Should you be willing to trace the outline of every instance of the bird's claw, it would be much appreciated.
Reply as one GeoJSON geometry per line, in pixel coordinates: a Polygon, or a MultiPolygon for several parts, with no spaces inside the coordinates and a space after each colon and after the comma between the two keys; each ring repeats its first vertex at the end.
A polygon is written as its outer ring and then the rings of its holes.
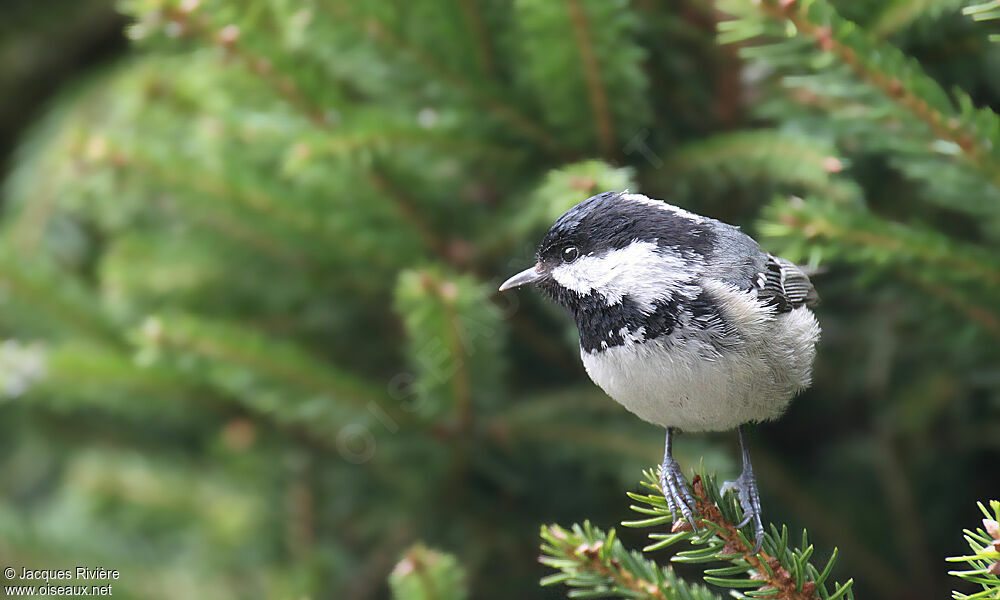
{"type": "Polygon", "coordinates": [[[735,490],[738,494],[739,501],[744,515],[742,520],[737,526],[738,530],[754,520],[754,530],[755,544],[753,554],[759,552],[763,542],[764,530],[762,523],[762,513],[758,488],[752,471],[745,470],[735,481],[725,481],[720,490],[720,494],[724,496],[731,490],[735,490]]]}
{"type": "Polygon", "coordinates": [[[678,509],[686,521],[690,524],[692,528],[696,530],[694,515],[697,510],[694,498],[689,489],[679,464],[673,458],[666,458],[661,467],[659,479],[662,491],[672,515],[674,522],[678,523],[678,509]]]}

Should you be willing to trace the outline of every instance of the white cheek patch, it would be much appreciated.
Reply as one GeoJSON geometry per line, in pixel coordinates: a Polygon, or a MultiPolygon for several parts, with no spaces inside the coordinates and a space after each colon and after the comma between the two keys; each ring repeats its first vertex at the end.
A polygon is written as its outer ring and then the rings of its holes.
{"type": "Polygon", "coordinates": [[[585,255],[570,263],[560,265],[552,270],[552,277],[561,285],[582,295],[596,292],[602,295],[609,305],[621,303],[625,295],[633,299],[644,312],[652,312],[657,301],[671,298],[675,293],[687,291],[696,274],[691,264],[673,253],[659,251],[656,242],[633,241],[629,246],[611,251],[599,256],[585,255]]]}

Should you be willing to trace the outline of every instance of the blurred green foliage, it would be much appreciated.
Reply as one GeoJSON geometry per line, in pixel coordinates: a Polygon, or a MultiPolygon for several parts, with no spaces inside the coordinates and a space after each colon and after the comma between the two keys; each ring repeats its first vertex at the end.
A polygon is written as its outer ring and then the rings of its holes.
{"type": "MultiPolygon", "coordinates": [[[[1000,446],[1000,119],[1000,44],[990,42],[996,23],[962,15],[963,2],[695,1],[279,0],[128,0],[120,4],[133,46],[126,57],[70,86],[24,138],[3,187],[0,265],[0,562],[40,569],[87,563],[121,571],[114,595],[129,598],[383,598],[394,563],[419,539],[458,557],[413,550],[451,578],[463,564],[472,598],[532,597],[561,591],[537,589],[536,532],[540,522],[591,520],[605,530],[627,516],[624,492],[661,453],[662,433],[630,415],[591,385],[579,365],[574,329],[560,312],[530,292],[498,297],[495,285],[531,262],[535,243],[560,212],[597,191],[629,188],[745,227],[771,251],[817,266],[824,334],[814,384],[779,422],[758,427],[753,446],[767,519],[809,529],[818,546],[842,550],[834,579],[854,578],[860,596],[931,599],[950,589],[943,557],[961,552],[965,507],[998,493],[1000,446]]],[[[701,460],[723,479],[736,474],[734,440],[721,435],[681,437],[676,454],[687,469],[701,460]]],[[[392,591],[407,598],[422,594],[393,576],[392,591]]]]}

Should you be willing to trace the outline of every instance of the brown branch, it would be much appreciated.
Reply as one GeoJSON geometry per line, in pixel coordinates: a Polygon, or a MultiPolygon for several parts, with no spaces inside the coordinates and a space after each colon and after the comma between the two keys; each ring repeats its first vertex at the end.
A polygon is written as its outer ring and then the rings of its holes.
{"type": "Polygon", "coordinates": [[[486,76],[491,77],[496,74],[496,67],[492,49],[489,43],[489,34],[474,0],[458,0],[463,15],[475,39],[477,56],[481,69],[486,76]]]}
{"type": "Polygon", "coordinates": [[[455,398],[459,429],[463,431],[470,431],[473,422],[471,378],[468,369],[467,359],[468,352],[463,341],[458,315],[455,306],[457,290],[452,283],[435,279],[429,272],[423,272],[421,278],[421,283],[425,290],[437,297],[440,301],[444,310],[447,327],[448,345],[452,356],[456,363],[452,385],[455,398]]]}
{"type": "Polygon", "coordinates": [[[209,17],[194,14],[194,10],[169,6],[163,9],[163,17],[178,26],[184,35],[200,37],[225,50],[227,54],[240,60],[256,75],[271,87],[276,93],[298,109],[313,123],[324,128],[328,126],[323,112],[313,105],[297,86],[292,78],[278,73],[268,59],[252,54],[237,42],[241,33],[236,25],[229,25],[216,32],[209,17]]]}
{"type": "Polygon", "coordinates": [[[837,40],[833,35],[829,26],[817,25],[808,19],[807,12],[797,0],[763,0],[753,3],[773,19],[790,21],[800,33],[812,37],[819,48],[832,53],[853,70],[859,78],[876,86],[882,93],[929,126],[936,135],[957,145],[974,166],[987,173],[994,183],[1000,183],[1000,171],[995,168],[994,162],[989,156],[989,150],[975,139],[975,133],[965,130],[957,118],[948,118],[903,84],[900,80],[868,67],[851,47],[837,40]]]}
{"type": "Polygon", "coordinates": [[[301,463],[293,463],[290,474],[291,480],[285,492],[286,511],[285,544],[292,557],[297,560],[306,560],[314,548],[317,531],[316,518],[316,484],[310,460],[306,460],[301,463]]]}
{"type": "MultiPolygon", "coordinates": [[[[738,128],[742,122],[743,112],[743,85],[741,81],[744,72],[739,56],[739,47],[733,44],[726,44],[721,47],[718,58],[718,64],[714,79],[715,97],[713,104],[713,111],[723,128],[738,128]]],[[[721,12],[716,11],[708,28],[713,32],[718,31],[718,22],[724,18],[721,12]]]]}
{"type": "Polygon", "coordinates": [[[612,157],[614,141],[614,125],[605,89],[600,74],[600,68],[595,54],[587,17],[579,0],[566,0],[567,2],[574,33],[578,46],[592,111],[603,155],[608,158],[612,157]]]}
{"type": "MultiPolygon", "coordinates": [[[[220,338],[208,338],[192,335],[179,328],[168,328],[155,334],[155,342],[167,348],[182,349],[205,358],[234,363],[248,368],[254,372],[289,383],[294,386],[352,406],[359,409],[365,408],[371,402],[378,402],[382,398],[376,393],[366,391],[345,389],[322,374],[317,375],[309,370],[282,360],[269,359],[247,350],[245,346],[229,343],[220,338]]],[[[384,408],[394,420],[405,420],[405,415],[392,407],[384,408]]]]}
{"type": "Polygon", "coordinates": [[[64,302],[64,297],[39,284],[38,278],[33,276],[31,262],[17,260],[14,267],[7,266],[7,258],[0,256],[0,289],[4,290],[5,295],[11,293],[35,309],[40,309],[71,325],[90,337],[117,349],[127,348],[127,344],[117,330],[112,329],[109,323],[103,321],[103,313],[88,314],[85,310],[80,310],[70,302],[64,302]]]}
{"type": "Polygon", "coordinates": [[[990,334],[1000,340],[1000,319],[994,311],[977,304],[970,302],[946,286],[936,285],[913,276],[906,272],[901,272],[902,277],[934,296],[951,305],[969,319],[983,327],[990,334]]]}
{"type": "MultiPolygon", "coordinates": [[[[696,500],[696,506],[702,522],[716,525],[716,535],[726,543],[720,554],[727,555],[740,554],[742,559],[749,563],[755,573],[752,578],[761,580],[761,590],[769,588],[775,591],[771,598],[783,600],[820,600],[815,583],[810,581],[801,583],[801,590],[797,589],[800,583],[793,579],[788,570],[783,567],[778,559],[764,551],[754,553],[752,546],[746,544],[740,536],[736,525],[725,519],[717,506],[709,500],[701,476],[697,475],[692,482],[692,492],[696,500]]],[[[683,520],[675,522],[675,530],[681,530],[684,526],[691,527],[683,520]]]]}
{"type": "Polygon", "coordinates": [[[107,158],[110,165],[119,170],[129,170],[163,183],[165,188],[186,190],[213,200],[212,202],[198,202],[194,208],[195,219],[228,237],[248,245],[264,255],[289,265],[300,267],[306,263],[305,257],[297,251],[277,243],[273,237],[261,233],[214,208],[214,203],[231,199],[237,200],[241,209],[250,209],[270,219],[283,220],[268,209],[276,205],[273,200],[257,192],[243,194],[219,181],[213,180],[206,172],[199,172],[195,178],[189,170],[179,175],[157,167],[155,163],[144,161],[135,153],[112,147],[107,151],[107,158]]]}
{"type": "Polygon", "coordinates": [[[904,580],[904,575],[850,529],[843,526],[843,521],[836,513],[835,508],[823,504],[805,490],[795,474],[788,473],[779,461],[763,447],[755,450],[754,466],[778,493],[786,507],[799,516],[802,521],[810,523],[810,528],[821,532],[830,539],[836,539],[843,561],[850,564],[853,571],[866,574],[869,585],[876,587],[883,597],[891,597],[897,590],[896,582],[904,580]]]}
{"type": "MultiPolygon", "coordinates": [[[[73,167],[65,164],[47,171],[47,175],[37,180],[36,192],[32,196],[30,202],[26,202],[12,230],[12,245],[26,257],[32,256],[38,249],[57,205],[56,199],[57,195],[53,188],[61,170],[68,170],[73,167]]],[[[46,172],[43,168],[40,172],[46,172]]]]}
{"type": "Polygon", "coordinates": [[[361,19],[342,3],[337,2],[330,5],[340,19],[353,21],[360,29],[368,32],[381,42],[411,56],[426,69],[464,94],[499,119],[506,122],[523,135],[535,141],[551,154],[560,154],[564,152],[557,140],[541,127],[512,107],[498,100],[494,94],[480,88],[476,83],[470,82],[441,64],[431,54],[396,35],[375,18],[361,19]]]}
{"type": "Polygon", "coordinates": [[[988,265],[963,257],[952,254],[942,255],[923,245],[913,245],[900,238],[873,232],[856,229],[846,229],[826,219],[801,220],[794,215],[785,215],[780,218],[782,223],[803,232],[808,238],[825,237],[829,239],[838,239],[855,246],[870,246],[898,252],[904,252],[916,258],[976,275],[984,282],[1000,287],[1000,271],[988,265]]]}
{"type": "MultiPolygon", "coordinates": [[[[281,97],[295,107],[315,125],[323,130],[330,130],[330,125],[321,109],[311,102],[290,77],[281,75],[274,70],[270,62],[265,58],[254,55],[238,44],[239,31],[232,25],[225,27],[217,35],[209,36],[210,24],[206,18],[195,18],[188,12],[172,8],[166,15],[181,25],[185,30],[202,37],[208,36],[212,42],[222,47],[232,56],[237,58],[266,83],[281,97]]],[[[393,188],[385,177],[373,168],[369,173],[369,180],[395,204],[406,221],[413,227],[424,242],[436,253],[447,260],[446,246],[436,235],[423,218],[410,199],[393,188]]]]}
{"type": "Polygon", "coordinates": [[[424,218],[413,199],[395,186],[381,170],[374,166],[369,169],[367,176],[368,180],[376,189],[387,197],[397,208],[400,214],[417,233],[425,244],[437,255],[447,262],[451,262],[447,245],[434,231],[424,218]]]}
{"type": "Polygon", "coordinates": [[[935,572],[934,555],[930,550],[924,527],[912,527],[912,523],[919,522],[922,517],[920,503],[917,499],[911,482],[894,443],[892,426],[880,421],[874,438],[874,465],[878,473],[885,500],[890,507],[889,515],[894,525],[892,529],[897,533],[897,551],[907,571],[906,580],[912,582],[909,587],[914,590],[933,590],[935,582],[930,575],[935,572]]]}

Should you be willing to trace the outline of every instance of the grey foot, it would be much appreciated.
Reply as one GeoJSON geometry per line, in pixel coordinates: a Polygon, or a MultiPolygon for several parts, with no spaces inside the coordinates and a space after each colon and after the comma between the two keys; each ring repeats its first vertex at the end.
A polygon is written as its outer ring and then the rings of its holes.
{"type": "Polygon", "coordinates": [[[685,519],[689,522],[692,528],[696,528],[694,515],[697,510],[694,498],[691,493],[679,465],[673,458],[668,456],[662,464],[659,477],[661,488],[673,516],[676,525],[678,518],[678,508],[685,519]]]}
{"type": "Polygon", "coordinates": [[[736,528],[742,528],[753,520],[754,524],[755,545],[753,551],[755,555],[759,551],[763,543],[764,531],[762,523],[762,513],[758,489],[755,477],[752,470],[745,469],[735,481],[725,481],[720,491],[723,496],[731,490],[735,490],[738,494],[739,501],[743,511],[743,519],[736,528]]]}

